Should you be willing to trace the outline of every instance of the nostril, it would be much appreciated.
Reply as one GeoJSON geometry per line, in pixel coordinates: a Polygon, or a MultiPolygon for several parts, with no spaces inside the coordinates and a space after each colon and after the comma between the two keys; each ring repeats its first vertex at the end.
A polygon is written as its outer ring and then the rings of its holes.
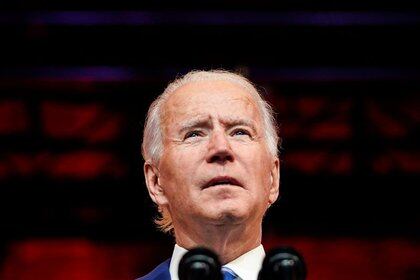
{"type": "Polygon", "coordinates": [[[233,161],[233,156],[228,152],[220,152],[211,156],[209,162],[213,162],[222,163],[226,162],[233,161]]]}

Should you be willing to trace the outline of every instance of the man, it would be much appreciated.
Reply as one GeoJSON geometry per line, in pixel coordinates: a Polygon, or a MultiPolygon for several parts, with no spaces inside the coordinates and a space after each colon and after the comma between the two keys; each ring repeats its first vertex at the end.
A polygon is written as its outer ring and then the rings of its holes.
{"type": "Polygon", "coordinates": [[[263,216],[272,203],[276,201],[279,191],[279,160],[277,154],[278,137],[271,107],[261,97],[255,88],[246,78],[230,72],[218,70],[214,71],[193,71],[169,84],[163,94],[156,99],[149,109],[145,127],[142,148],[143,156],[145,160],[144,169],[147,187],[151,198],[157,205],[161,216],[156,222],[163,231],[173,233],[176,243],[172,257],[140,280],[161,279],[178,280],[178,267],[180,259],[187,250],[199,246],[207,247],[217,254],[225,270],[229,270],[237,279],[256,280],[265,254],[261,242],[263,216]]]}

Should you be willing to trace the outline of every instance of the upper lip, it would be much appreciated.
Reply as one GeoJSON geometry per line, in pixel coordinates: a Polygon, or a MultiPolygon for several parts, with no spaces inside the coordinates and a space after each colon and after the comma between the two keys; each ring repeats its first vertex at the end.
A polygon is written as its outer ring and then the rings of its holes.
{"type": "Polygon", "coordinates": [[[213,178],[208,182],[205,184],[204,188],[207,188],[215,185],[224,184],[234,185],[242,187],[242,184],[236,179],[232,177],[228,176],[219,176],[213,178]]]}

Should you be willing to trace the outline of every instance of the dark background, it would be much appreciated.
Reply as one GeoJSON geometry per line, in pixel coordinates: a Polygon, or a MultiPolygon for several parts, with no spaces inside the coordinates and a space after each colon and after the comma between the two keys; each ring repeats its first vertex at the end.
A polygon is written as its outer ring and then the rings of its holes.
{"type": "Polygon", "coordinates": [[[152,221],[155,212],[144,185],[140,149],[145,113],[152,100],[161,93],[168,82],[190,70],[221,68],[240,72],[257,84],[276,110],[282,140],[281,157],[281,199],[271,208],[264,222],[264,244],[266,248],[292,244],[303,253],[308,263],[310,279],[416,279],[420,274],[418,184],[420,169],[419,137],[420,47],[419,38],[420,14],[411,1],[317,1],[225,1],[156,1],[152,3],[125,1],[57,1],[6,1],[0,4],[0,223],[0,279],[10,280],[25,279],[132,279],[145,273],[171,254],[173,239],[155,230],[152,221]]]}

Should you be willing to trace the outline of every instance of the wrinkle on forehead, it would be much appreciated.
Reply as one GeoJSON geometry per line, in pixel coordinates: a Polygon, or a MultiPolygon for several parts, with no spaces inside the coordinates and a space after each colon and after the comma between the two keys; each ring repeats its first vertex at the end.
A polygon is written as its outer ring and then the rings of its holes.
{"type": "MultiPolygon", "coordinates": [[[[261,118],[255,98],[244,88],[234,83],[227,81],[206,81],[192,82],[182,86],[171,94],[166,101],[162,109],[161,119],[162,125],[166,130],[169,125],[175,124],[183,118],[209,117],[205,109],[213,109],[223,105],[229,104],[236,105],[241,101],[244,105],[245,111],[251,113],[249,114],[255,121],[258,117],[261,122],[261,118]]],[[[231,116],[236,112],[218,112],[214,110],[218,114],[213,117],[226,119],[230,118],[241,118],[238,116],[231,116]]]]}

